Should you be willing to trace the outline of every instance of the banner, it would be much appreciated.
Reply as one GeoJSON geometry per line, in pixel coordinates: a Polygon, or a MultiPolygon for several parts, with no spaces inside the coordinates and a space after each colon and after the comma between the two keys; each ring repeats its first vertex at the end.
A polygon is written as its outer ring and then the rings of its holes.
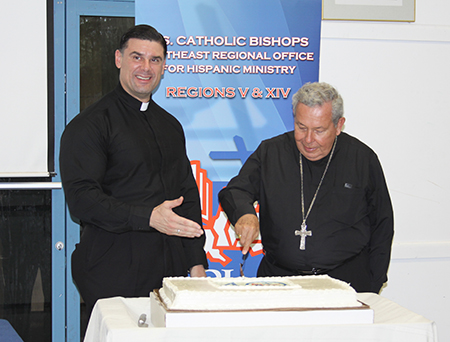
{"type": "MultiPolygon", "coordinates": [[[[154,96],[155,101],[178,119],[185,130],[188,153],[201,195],[203,222],[206,235],[206,250],[209,262],[208,276],[219,277],[240,276],[241,249],[237,238],[218,202],[217,194],[239,171],[246,159],[257,147],[261,141],[293,129],[292,96],[304,83],[318,81],[322,0],[168,0],[164,1],[146,0],[136,0],[136,24],[150,24],[165,36],[168,46],[165,74],[154,96]]],[[[244,269],[245,276],[255,276],[263,251],[261,242],[257,239],[251,250],[244,269]]]]}

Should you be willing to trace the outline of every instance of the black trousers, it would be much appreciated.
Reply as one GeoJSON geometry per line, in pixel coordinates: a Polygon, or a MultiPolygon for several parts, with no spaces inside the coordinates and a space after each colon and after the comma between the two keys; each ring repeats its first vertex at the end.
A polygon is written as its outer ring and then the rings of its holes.
{"type": "Polygon", "coordinates": [[[162,279],[167,276],[187,276],[187,270],[183,249],[180,239],[171,237],[155,232],[130,232],[118,234],[109,232],[93,226],[88,226],[83,229],[81,240],[72,255],[72,276],[81,296],[86,304],[86,309],[89,316],[98,299],[117,296],[130,297],[148,297],[150,292],[162,286],[162,279]]]}
{"type": "MultiPolygon", "coordinates": [[[[362,252],[335,268],[326,272],[329,276],[343,281],[348,283],[358,292],[375,292],[371,280],[371,275],[369,263],[369,254],[366,248],[362,252]]],[[[301,272],[294,270],[287,269],[273,261],[272,259],[265,256],[261,261],[257,274],[258,277],[273,276],[286,276],[301,275],[301,272]]]]}

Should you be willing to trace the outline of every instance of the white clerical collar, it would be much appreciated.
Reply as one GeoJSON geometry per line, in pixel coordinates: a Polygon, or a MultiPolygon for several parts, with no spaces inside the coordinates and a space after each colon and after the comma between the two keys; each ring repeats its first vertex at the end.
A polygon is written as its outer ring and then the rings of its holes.
{"type": "Polygon", "coordinates": [[[142,102],[140,109],[140,111],[146,111],[149,105],[149,102],[142,102]]]}

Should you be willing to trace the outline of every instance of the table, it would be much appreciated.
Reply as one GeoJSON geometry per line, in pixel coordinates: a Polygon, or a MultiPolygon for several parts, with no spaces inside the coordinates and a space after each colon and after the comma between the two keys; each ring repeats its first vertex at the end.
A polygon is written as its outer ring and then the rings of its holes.
{"type": "Polygon", "coordinates": [[[0,319],[0,341],[5,342],[23,342],[23,341],[19,336],[11,325],[8,321],[4,319],[0,319]]]}
{"type": "Polygon", "coordinates": [[[280,327],[272,327],[192,328],[156,328],[152,326],[150,315],[150,298],[129,298],[117,297],[99,300],[93,310],[86,333],[84,342],[120,342],[161,341],[180,342],[193,341],[197,342],[248,341],[268,342],[279,341],[303,341],[326,342],[335,341],[350,342],[374,341],[393,342],[437,342],[437,330],[435,322],[429,320],[381,296],[371,293],[358,293],[358,299],[367,304],[375,311],[374,324],[329,325],[304,325],[280,327]],[[148,327],[138,327],[139,316],[144,312],[147,316],[148,327]]]}

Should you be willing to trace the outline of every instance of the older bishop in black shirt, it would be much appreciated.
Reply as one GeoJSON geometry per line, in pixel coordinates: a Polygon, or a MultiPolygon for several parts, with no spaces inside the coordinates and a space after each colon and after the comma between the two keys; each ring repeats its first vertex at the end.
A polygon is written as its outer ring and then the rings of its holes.
{"type": "Polygon", "coordinates": [[[262,142],[255,152],[249,157],[239,173],[219,194],[221,204],[240,239],[244,255],[260,232],[265,253],[258,270],[258,276],[328,274],[349,283],[359,292],[379,292],[387,277],[393,234],[393,210],[382,169],[376,154],[367,146],[355,138],[341,131],[344,123],[342,98],[333,87],[325,83],[310,83],[305,85],[293,96],[294,130],[262,142]],[[254,204],[257,200],[260,206],[259,220],[255,213],[254,204]]]}
{"type": "Polygon", "coordinates": [[[166,43],[162,35],[149,25],[139,25],[125,33],[115,54],[116,65],[120,70],[120,83],[116,89],[75,117],[66,128],[61,140],[60,165],[63,186],[71,214],[80,221],[83,229],[81,239],[72,256],[72,275],[90,313],[97,299],[115,296],[135,297],[148,296],[153,289],[161,287],[163,276],[186,276],[190,270],[191,276],[206,276],[207,261],[203,248],[205,240],[202,226],[199,194],[186,153],[183,129],[177,120],[154,102],[151,97],[152,92],[158,85],[164,70],[166,51],[166,43]]]}

